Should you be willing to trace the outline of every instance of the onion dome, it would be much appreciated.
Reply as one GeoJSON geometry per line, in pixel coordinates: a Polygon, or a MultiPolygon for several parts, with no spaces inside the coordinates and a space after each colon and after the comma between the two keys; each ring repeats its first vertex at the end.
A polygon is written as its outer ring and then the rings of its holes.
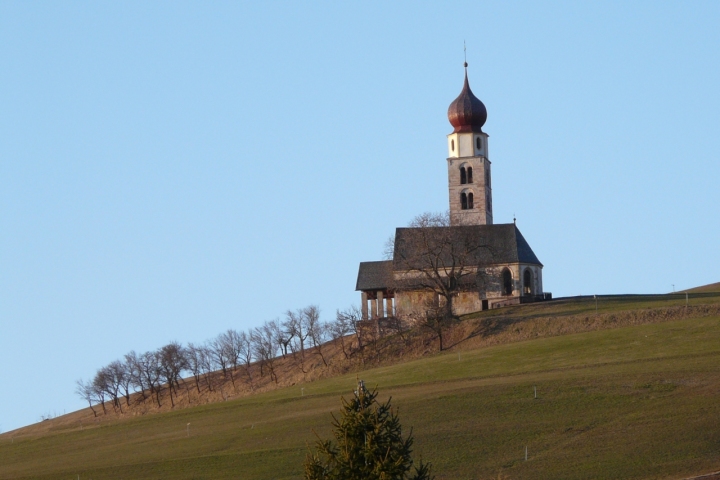
{"type": "Polygon", "coordinates": [[[463,88],[460,94],[450,105],[448,109],[448,117],[449,121],[454,128],[453,133],[482,132],[481,128],[485,123],[487,119],[487,111],[485,105],[474,95],[469,86],[467,72],[467,63],[465,63],[465,76],[463,88]]]}

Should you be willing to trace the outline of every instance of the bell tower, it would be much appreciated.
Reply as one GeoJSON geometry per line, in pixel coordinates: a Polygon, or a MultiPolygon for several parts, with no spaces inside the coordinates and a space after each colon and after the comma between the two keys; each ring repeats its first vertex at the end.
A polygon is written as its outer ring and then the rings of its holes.
{"type": "Polygon", "coordinates": [[[448,120],[455,129],[447,136],[448,146],[448,177],[450,216],[451,225],[489,225],[493,224],[492,207],[491,172],[488,151],[488,135],[481,130],[487,119],[486,107],[473,93],[469,86],[466,61],[464,85],[461,93],[448,107],[448,120]]]}

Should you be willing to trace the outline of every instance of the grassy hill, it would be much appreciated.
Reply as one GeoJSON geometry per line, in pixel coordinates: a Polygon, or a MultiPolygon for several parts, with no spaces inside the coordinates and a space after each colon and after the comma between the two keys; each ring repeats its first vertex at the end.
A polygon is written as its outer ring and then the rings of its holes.
{"type": "Polygon", "coordinates": [[[683,292],[694,293],[703,293],[720,292],[720,282],[706,285],[690,289],[683,292]]]}
{"type": "MultiPolygon", "coordinates": [[[[720,296],[703,295],[692,298],[687,308],[683,296],[601,297],[595,314],[595,298],[580,298],[481,313],[468,317],[454,333],[454,350],[360,373],[368,386],[378,385],[381,400],[391,396],[405,426],[414,428],[416,454],[433,463],[437,479],[488,479],[500,476],[513,479],[679,478],[720,469],[720,296]]],[[[340,410],[339,396],[351,394],[357,375],[352,373],[227,401],[158,414],[95,421],[88,409],[0,436],[0,479],[139,479],[246,479],[300,478],[307,443],[314,442],[313,428],[323,437],[330,435],[330,413],[340,410]]]]}

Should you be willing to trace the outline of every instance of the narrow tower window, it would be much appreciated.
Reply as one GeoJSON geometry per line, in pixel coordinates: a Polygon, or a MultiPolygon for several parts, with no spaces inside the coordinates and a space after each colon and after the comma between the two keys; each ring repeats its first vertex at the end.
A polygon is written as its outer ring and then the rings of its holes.
{"type": "Polygon", "coordinates": [[[507,296],[512,295],[513,291],[513,286],[512,275],[509,269],[505,268],[502,272],[503,295],[507,296]]]}
{"type": "Polygon", "coordinates": [[[473,183],[473,171],[472,167],[468,167],[467,170],[467,182],[468,184],[473,183]]]}
{"type": "Polygon", "coordinates": [[[478,150],[480,150],[482,147],[481,139],[480,137],[476,137],[476,145],[478,150]]]}
{"type": "Polygon", "coordinates": [[[462,210],[466,210],[468,207],[468,200],[467,196],[465,192],[462,192],[461,195],[461,208],[462,210]]]}
{"type": "Polygon", "coordinates": [[[466,170],[465,167],[461,167],[460,170],[460,183],[462,184],[466,184],[467,182],[466,170]]]}
{"type": "Polygon", "coordinates": [[[533,291],[532,284],[532,271],[528,268],[524,270],[523,281],[523,293],[527,295],[532,295],[533,291]]]}
{"type": "Polygon", "coordinates": [[[455,148],[455,144],[454,139],[451,139],[451,151],[453,151],[454,153],[455,148]]]}
{"type": "Polygon", "coordinates": [[[490,173],[488,168],[486,166],[485,173],[485,183],[487,187],[490,187],[490,173]]]}
{"type": "Polygon", "coordinates": [[[474,208],[473,201],[473,197],[474,197],[472,192],[469,192],[467,198],[468,209],[472,209],[474,208]]]}

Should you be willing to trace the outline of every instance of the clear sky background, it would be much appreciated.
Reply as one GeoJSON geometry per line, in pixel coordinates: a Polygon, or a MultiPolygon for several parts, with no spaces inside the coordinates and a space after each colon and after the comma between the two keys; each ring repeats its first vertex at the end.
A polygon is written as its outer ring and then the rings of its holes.
{"type": "Polygon", "coordinates": [[[487,106],[495,223],[509,223],[516,214],[518,226],[544,265],[544,287],[556,296],[620,293],[660,293],[720,281],[719,149],[720,135],[720,2],[471,2],[0,2],[0,386],[0,430],[5,431],[86,406],[74,393],[74,382],[130,351],[157,349],[171,340],[201,342],[229,328],[246,329],[310,304],[319,305],[326,319],[360,299],[354,289],[359,261],[381,259],[386,238],[421,212],[447,210],[446,135],[452,131],[445,112],[462,87],[464,39],[472,89],[487,106]]]}

